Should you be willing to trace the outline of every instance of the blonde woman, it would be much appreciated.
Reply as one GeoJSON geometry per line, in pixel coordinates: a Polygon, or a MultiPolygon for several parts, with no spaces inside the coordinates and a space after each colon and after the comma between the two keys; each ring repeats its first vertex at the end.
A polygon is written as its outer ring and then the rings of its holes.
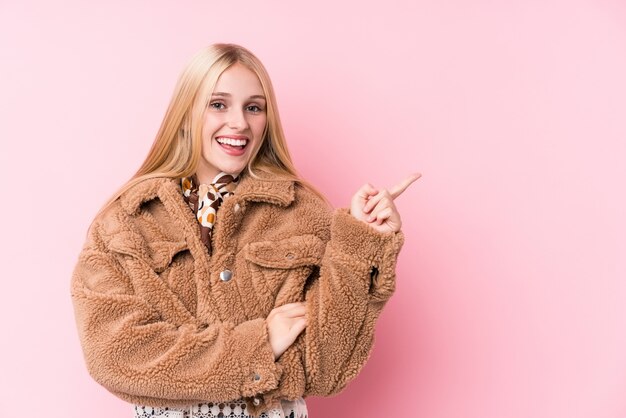
{"type": "Polygon", "coordinates": [[[117,192],[95,217],[73,274],[71,288],[77,324],[87,366],[93,378],[112,393],[134,405],[135,417],[307,417],[304,396],[336,394],[362,370],[372,346],[375,322],[395,287],[395,262],[403,242],[400,216],[392,200],[420,175],[412,175],[391,190],[377,189],[367,183],[352,197],[351,207],[332,210],[321,194],[297,175],[287,149],[270,80],[261,62],[245,48],[230,44],[215,44],[199,52],[183,71],[154,143],[138,172],[117,192]]]}

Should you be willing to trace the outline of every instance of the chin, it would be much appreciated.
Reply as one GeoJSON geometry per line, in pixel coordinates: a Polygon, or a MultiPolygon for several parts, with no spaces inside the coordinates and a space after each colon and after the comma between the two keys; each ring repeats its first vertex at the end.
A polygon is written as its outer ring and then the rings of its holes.
{"type": "Polygon", "coordinates": [[[247,165],[233,165],[231,166],[227,166],[219,167],[220,171],[230,174],[233,174],[240,173],[245,170],[247,165]]]}

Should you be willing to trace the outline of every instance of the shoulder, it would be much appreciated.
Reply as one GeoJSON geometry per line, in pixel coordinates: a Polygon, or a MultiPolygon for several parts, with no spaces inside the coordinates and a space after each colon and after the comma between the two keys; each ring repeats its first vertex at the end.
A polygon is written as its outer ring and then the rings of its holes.
{"type": "Polygon", "coordinates": [[[314,210],[318,212],[327,212],[332,210],[332,208],[327,201],[326,201],[312,190],[311,188],[299,182],[294,182],[294,200],[295,204],[303,208],[314,210]]]}
{"type": "Polygon", "coordinates": [[[313,234],[324,240],[329,238],[333,209],[330,204],[310,188],[296,180],[293,185],[294,189],[294,198],[290,205],[282,211],[288,228],[295,234],[313,234]]]}

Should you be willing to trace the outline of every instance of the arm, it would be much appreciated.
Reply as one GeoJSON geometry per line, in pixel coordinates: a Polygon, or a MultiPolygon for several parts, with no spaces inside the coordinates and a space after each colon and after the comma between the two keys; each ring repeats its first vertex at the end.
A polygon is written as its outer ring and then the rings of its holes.
{"type": "Polygon", "coordinates": [[[294,399],[299,396],[325,396],[338,393],[358,374],[367,360],[373,344],[375,323],[382,309],[395,290],[395,262],[404,238],[402,233],[380,233],[364,223],[353,218],[346,209],[340,209],[331,214],[325,214],[327,221],[319,222],[330,227],[330,241],[328,232],[320,234],[326,237],[322,242],[326,243],[319,269],[309,279],[306,294],[307,324],[305,330],[277,361],[283,371],[279,387],[262,395],[262,404],[250,411],[261,411],[278,399],[285,398],[294,399]],[[377,274],[371,275],[372,267],[376,267],[377,274]]]}
{"type": "Polygon", "coordinates": [[[308,319],[304,339],[306,382],[306,395],[329,395],[339,392],[359,373],[369,356],[373,342],[376,321],[384,306],[395,290],[395,263],[404,240],[402,232],[379,232],[350,215],[346,209],[339,209],[334,213],[331,225],[331,237],[326,249],[318,277],[313,282],[307,294],[308,319]]]}
{"type": "Polygon", "coordinates": [[[310,316],[305,337],[305,359],[307,376],[306,393],[326,396],[338,392],[358,374],[367,360],[373,344],[375,323],[384,306],[395,290],[395,267],[398,254],[404,242],[400,216],[393,201],[411,184],[422,175],[414,173],[389,190],[378,190],[368,183],[362,186],[352,198],[350,210],[340,209],[334,212],[330,229],[330,237],[323,260],[318,280],[314,282],[307,296],[310,316]]]}
{"type": "Polygon", "coordinates": [[[205,324],[189,322],[181,325],[165,321],[147,299],[159,295],[142,295],[134,293],[132,280],[144,272],[129,268],[120,255],[109,251],[95,224],[91,230],[73,273],[71,288],[78,330],[88,369],[93,378],[109,390],[127,401],[158,406],[187,404],[194,401],[231,400],[264,392],[277,387],[281,373],[280,368],[274,361],[274,355],[268,341],[266,321],[261,318],[235,325],[229,322],[205,324]]]}
{"type": "Polygon", "coordinates": [[[384,306],[395,290],[395,269],[397,257],[404,241],[399,214],[393,202],[410,184],[419,178],[420,174],[414,174],[390,190],[378,190],[366,183],[353,197],[350,209],[337,209],[332,215],[321,207],[314,211],[320,218],[311,224],[327,226],[318,229],[317,235],[326,246],[319,271],[312,275],[305,290],[307,310],[307,324],[306,329],[278,362],[285,372],[278,388],[263,395],[267,404],[283,396],[291,399],[300,395],[331,395],[339,392],[359,373],[369,356],[373,344],[375,324],[384,306]],[[294,366],[297,361],[300,367],[294,366]]]}

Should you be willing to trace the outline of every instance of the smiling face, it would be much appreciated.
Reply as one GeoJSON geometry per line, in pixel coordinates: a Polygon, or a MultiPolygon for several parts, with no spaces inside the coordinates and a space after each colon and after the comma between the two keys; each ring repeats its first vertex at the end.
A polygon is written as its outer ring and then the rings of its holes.
{"type": "Polygon", "coordinates": [[[266,100],[262,86],[256,74],[241,64],[236,63],[225,70],[219,77],[205,112],[202,131],[202,154],[196,172],[199,182],[209,184],[221,172],[235,174],[243,171],[251,158],[254,149],[258,147],[262,141],[267,119],[266,108],[266,100]]]}

